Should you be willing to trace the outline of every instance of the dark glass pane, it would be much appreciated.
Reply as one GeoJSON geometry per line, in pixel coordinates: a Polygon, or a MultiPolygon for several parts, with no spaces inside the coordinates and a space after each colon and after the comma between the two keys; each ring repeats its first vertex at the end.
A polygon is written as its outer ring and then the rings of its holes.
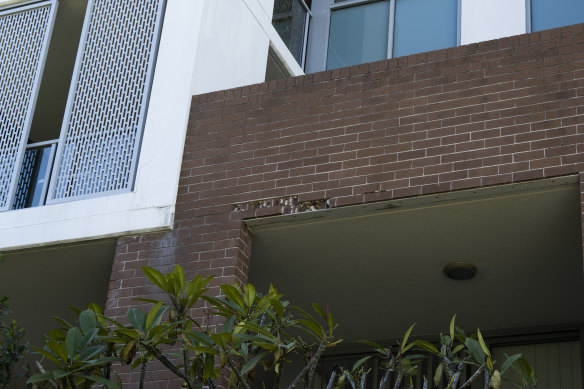
{"type": "Polygon", "coordinates": [[[393,56],[397,57],[456,46],[457,42],[457,0],[396,0],[396,15],[394,35],[393,56]]]}
{"type": "Polygon", "coordinates": [[[274,10],[272,24],[299,64],[302,64],[302,60],[304,45],[307,11],[299,0],[276,0],[274,4],[274,10]]]}
{"type": "Polygon", "coordinates": [[[537,31],[575,24],[584,22],[584,0],[532,0],[532,31],[537,31]]]}
{"type": "Polygon", "coordinates": [[[327,58],[327,69],[343,67],[380,60],[387,58],[387,52],[389,21],[389,0],[376,2],[332,11],[331,18],[327,58]]]}
{"type": "Polygon", "coordinates": [[[44,204],[44,200],[42,197],[43,188],[45,183],[50,177],[50,169],[49,165],[51,150],[51,146],[42,148],[28,149],[26,150],[20,174],[17,188],[13,204],[13,209],[19,209],[38,206],[44,204]]]}

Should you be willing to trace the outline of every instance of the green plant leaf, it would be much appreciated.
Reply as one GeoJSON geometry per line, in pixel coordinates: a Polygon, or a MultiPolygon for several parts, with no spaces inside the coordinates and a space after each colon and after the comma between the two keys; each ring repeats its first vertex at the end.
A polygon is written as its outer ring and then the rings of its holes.
{"type": "Polygon", "coordinates": [[[300,325],[299,329],[300,328],[306,331],[307,329],[311,333],[316,337],[320,339],[322,335],[322,327],[317,323],[313,321],[301,319],[300,319],[296,321],[298,322],[296,323],[300,325]]]}
{"type": "Polygon", "coordinates": [[[68,329],[73,327],[73,326],[63,319],[55,316],[52,316],[50,317],[60,323],[63,327],[68,329]]]}
{"type": "Polygon", "coordinates": [[[121,334],[131,339],[135,339],[135,340],[139,339],[140,335],[140,334],[137,330],[131,329],[127,329],[123,328],[121,329],[117,329],[116,332],[121,334]]]}
{"type": "Polygon", "coordinates": [[[525,358],[522,357],[518,359],[517,362],[522,371],[528,376],[532,376],[535,374],[534,373],[533,369],[529,363],[525,358]]]}
{"type": "MultiPolygon", "coordinates": [[[[38,352],[48,359],[56,365],[60,366],[64,363],[58,358],[62,358],[58,355],[56,356],[52,353],[46,350],[35,347],[32,347],[32,349],[38,352]]],[[[65,359],[66,357],[66,350],[65,352],[65,359]]]]}
{"type": "Polygon", "coordinates": [[[360,367],[368,360],[372,357],[371,356],[367,356],[358,360],[353,366],[351,370],[351,373],[353,373],[360,367]]]}
{"type": "Polygon", "coordinates": [[[244,297],[245,303],[247,307],[251,307],[252,306],[255,299],[256,294],[256,290],[254,286],[251,284],[248,284],[244,285],[244,297]]]}
{"type": "Polygon", "coordinates": [[[261,360],[264,356],[268,354],[268,352],[262,352],[257,355],[253,358],[247,362],[245,364],[242,368],[241,370],[241,374],[244,375],[255,368],[255,367],[261,360]]]}
{"type": "Polygon", "coordinates": [[[439,356],[440,352],[432,343],[422,340],[417,340],[413,342],[415,343],[414,344],[422,349],[430,352],[439,356]]]}
{"type": "Polygon", "coordinates": [[[403,349],[407,344],[408,339],[412,331],[416,324],[417,323],[413,323],[408,329],[405,334],[401,344],[402,352],[403,354],[403,349]]]}
{"type": "Polygon", "coordinates": [[[163,306],[163,302],[158,302],[150,311],[146,317],[144,329],[146,330],[150,330],[151,329],[153,325],[157,325],[165,311],[168,309],[168,306],[163,306]]]}
{"type": "Polygon", "coordinates": [[[146,314],[144,312],[137,308],[130,308],[127,313],[127,316],[128,320],[132,326],[136,329],[140,331],[144,331],[145,329],[146,314]]]}
{"type": "Polygon", "coordinates": [[[168,293],[169,291],[167,283],[164,276],[161,273],[154,269],[150,267],[142,267],[143,272],[152,283],[164,291],[168,293]]]}
{"type": "Polygon", "coordinates": [[[515,354],[511,356],[504,355],[507,357],[507,358],[503,364],[501,365],[500,374],[503,375],[512,364],[520,358],[522,357],[522,354],[515,354]]]}
{"type": "Polygon", "coordinates": [[[35,384],[41,382],[47,381],[53,378],[53,374],[51,373],[38,373],[40,374],[35,374],[30,377],[26,382],[28,384],[35,384]]]}
{"type": "Polygon", "coordinates": [[[68,359],[67,349],[63,343],[60,343],[52,341],[47,341],[45,344],[49,349],[55,355],[59,358],[65,363],[67,363],[68,359]]]}
{"type": "Polygon", "coordinates": [[[233,315],[227,319],[223,325],[223,331],[231,334],[233,333],[234,325],[235,319],[236,321],[236,317],[237,316],[233,315]]]}
{"type": "Polygon", "coordinates": [[[69,358],[73,359],[76,354],[76,351],[82,337],[81,332],[78,327],[73,327],[67,331],[65,343],[65,347],[69,358]]]}
{"type": "Polygon", "coordinates": [[[359,343],[365,344],[370,346],[375,349],[378,353],[385,355],[387,353],[387,349],[380,345],[376,343],[366,340],[360,340],[359,343]]]}
{"type": "Polygon", "coordinates": [[[475,359],[479,364],[483,364],[485,361],[485,354],[479,342],[476,340],[469,337],[469,338],[466,339],[465,343],[467,347],[475,359]]]}
{"type": "Polygon", "coordinates": [[[459,344],[459,345],[455,347],[452,351],[452,355],[454,355],[461,351],[461,350],[465,348],[465,345],[463,344],[459,344]]]}
{"type": "Polygon", "coordinates": [[[93,382],[101,384],[106,386],[107,388],[112,389],[120,389],[121,387],[117,384],[111,381],[106,379],[103,377],[92,375],[83,375],[82,377],[91,382],[93,382]]]}
{"type": "Polygon", "coordinates": [[[438,387],[442,381],[442,379],[444,368],[444,363],[440,363],[436,369],[434,376],[434,385],[438,387]]]}
{"type": "Polygon", "coordinates": [[[241,297],[241,293],[239,289],[232,285],[223,284],[220,288],[227,298],[241,307],[244,307],[244,302],[242,298],[241,297]]]}
{"type": "Polygon", "coordinates": [[[480,329],[477,329],[477,335],[479,343],[482,349],[487,356],[491,356],[490,352],[486,344],[480,331],[480,329]]]}
{"type": "Polygon", "coordinates": [[[211,337],[215,343],[221,347],[226,347],[229,343],[231,340],[231,335],[227,333],[223,332],[215,334],[212,334],[211,337]]]}
{"type": "Polygon", "coordinates": [[[199,346],[195,346],[197,347],[190,347],[189,350],[192,350],[198,353],[204,353],[208,354],[217,355],[220,353],[214,349],[207,347],[199,346]]]}
{"type": "Polygon", "coordinates": [[[327,315],[320,304],[316,303],[312,303],[312,306],[315,312],[317,312],[323,319],[327,320],[327,315]]]}
{"type": "Polygon", "coordinates": [[[81,328],[82,332],[85,334],[91,330],[96,328],[97,324],[97,321],[96,316],[94,311],[87,309],[89,310],[84,310],[79,316],[79,321],[81,328]]]}
{"type": "Polygon", "coordinates": [[[450,324],[449,333],[450,331],[450,336],[451,340],[453,340],[455,336],[455,322],[457,314],[454,314],[451,320],[450,324]]]}
{"type": "Polygon", "coordinates": [[[185,274],[184,270],[180,265],[176,265],[174,269],[174,272],[178,281],[180,290],[184,290],[185,288],[185,274]]]}

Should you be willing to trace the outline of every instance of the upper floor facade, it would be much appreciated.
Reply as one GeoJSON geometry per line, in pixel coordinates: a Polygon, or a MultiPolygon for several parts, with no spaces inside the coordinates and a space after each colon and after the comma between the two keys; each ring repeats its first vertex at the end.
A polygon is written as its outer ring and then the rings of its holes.
{"type": "Polygon", "coordinates": [[[364,63],[582,22],[584,18],[584,3],[576,0],[335,0],[146,0],[122,2],[111,0],[46,0],[40,1],[0,0],[0,251],[172,229],[191,98],[190,96],[274,79],[364,63]]]}
{"type": "Polygon", "coordinates": [[[274,24],[290,48],[295,57],[308,74],[315,72],[441,49],[559,27],[584,22],[584,3],[577,0],[428,0],[291,0],[281,1],[274,11],[274,24]]]}
{"type": "Polygon", "coordinates": [[[107,0],[55,0],[33,1],[0,0],[0,251],[171,228],[172,224],[191,95],[265,81],[269,55],[278,57],[279,70],[294,75],[304,74],[272,26],[273,0],[241,0],[230,2],[178,0],[115,1],[107,0]]]}

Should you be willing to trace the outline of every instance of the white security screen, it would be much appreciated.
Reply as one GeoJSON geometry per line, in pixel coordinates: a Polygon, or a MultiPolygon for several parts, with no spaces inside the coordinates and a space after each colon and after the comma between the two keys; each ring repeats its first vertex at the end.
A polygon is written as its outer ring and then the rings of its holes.
{"type": "Polygon", "coordinates": [[[10,208],[18,174],[18,168],[22,160],[33,114],[53,24],[56,5],[53,1],[49,1],[0,11],[0,210],[6,210],[10,208]]]}
{"type": "Polygon", "coordinates": [[[84,27],[61,134],[55,169],[51,181],[48,203],[53,203],[107,194],[126,192],[132,189],[154,65],[164,4],[164,0],[89,0],[84,27]]]}

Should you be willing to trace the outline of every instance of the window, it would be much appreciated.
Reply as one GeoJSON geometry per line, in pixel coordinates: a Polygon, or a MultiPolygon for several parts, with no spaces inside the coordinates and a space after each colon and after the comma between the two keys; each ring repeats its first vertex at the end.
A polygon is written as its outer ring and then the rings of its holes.
{"type": "Polygon", "coordinates": [[[398,57],[423,52],[456,46],[457,42],[457,0],[396,0],[395,23],[393,42],[393,57],[398,57]]]}
{"type": "Polygon", "coordinates": [[[308,26],[310,18],[310,1],[306,2],[303,0],[277,0],[274,4],[272,23],[274,27],[300,66],[304,68],[304,58],[306,42],[306,37],[308,30],[308,26]]]}
{"type": "Polygon", "coordinates": [[[584,22],[584,1],[580,0],[531,0],[531,31],[539,31],[584,22]]]}
{"type": "Polygon", "coordinates": [[[390,1],[380,1],[378,2],[334,10],[331,13],[330,29],[328,46],[327,65],[328,69],[348,66],[380,60],[387,58],[390,1]]]}
{"type": "Polygon", "coordinates": [[[459,34],[458,12],[460,0],[314,0],[312,7],[312,17],[309,35],[306,72],[311,72],[348,66],[433,50],[456,46],[459,34]]]}

